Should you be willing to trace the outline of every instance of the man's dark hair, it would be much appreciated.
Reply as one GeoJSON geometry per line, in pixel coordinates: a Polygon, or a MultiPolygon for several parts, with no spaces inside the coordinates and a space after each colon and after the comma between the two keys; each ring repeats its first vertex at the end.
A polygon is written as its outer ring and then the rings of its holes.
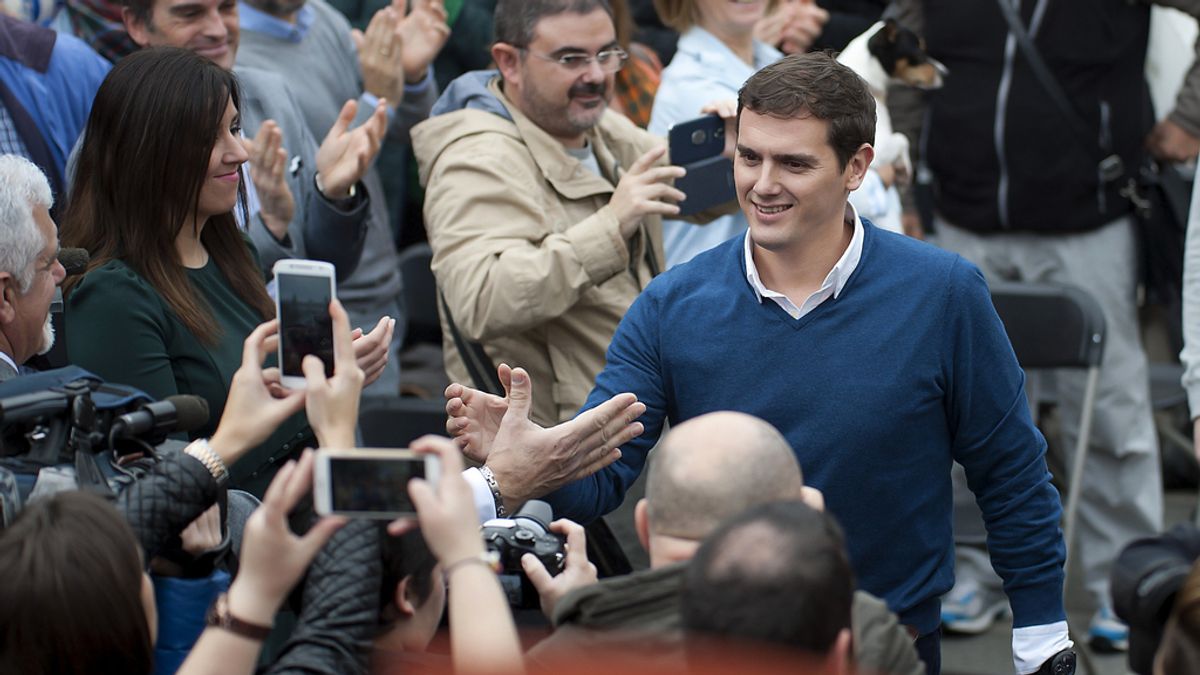
{"type": "Polygon", "coordinates": [[[153,9],[155,0],[120,0],[120,5],[129,9],[136,19],[148,25],[152,22],[153,9]]]}
{"type": "Polygon", "coordinates": [[[588,14],[600,8],[613,18],[613,10],[607,0],[498,0],[494,16],[494,42],[507,44],[519,47],[527,47],[534,38],[535,25],[543,18],[564,13],[588,14]]]}
{"type": "Polygon", "coordinates": [[[433,571],[437,564],[437,560],[428,547],[419,530],[414,530],[397,537],[392,537],[381,531],[382,574],[380,589],[380,607],[381,629],[390,626],[398,616],[395,607],[395,594],[397,586],[406,577],[411,577],[410,586],[415,594],[417,603],[422,605],[428,598],[435,582],[433,571]]]}
{"type": "Polygon", "coordinates": [[[0,673],[129,673],[135,675],[152,673],[153,650],[147,617],[141,602],[142,563],[134,533],[116,509],[102,498],[90,493],[68,491],[31,503],[7,530],[0,532],[0,644],[0,673]]]}
{"type": "Polygon", "coordinates": [[[810,116],[829,122],[828,140],[839,161],[839,167],[842,171],[863,143],[874,145],[876,121],[876,103],[865,82],[852,70],[836,61],[830,53],[815,52],[789,56],[762,69],[749,78],[738,93],[738,117],[739,127],[742,109],[748,109],[758,114],[785,119],[810,116]]]}
{"type": "Polygon", "coordinates": [[[799,502],[773,502],[754,507],[718,528],[696,552],[686,573],[682,596],[682,612],[685,629],[696,637],[694,644],[709,642],[715,637],[785,646],[823,655],[829,652],[841,630],[849,628],[854,582],[840,529],[831,517],[799,502]]]}

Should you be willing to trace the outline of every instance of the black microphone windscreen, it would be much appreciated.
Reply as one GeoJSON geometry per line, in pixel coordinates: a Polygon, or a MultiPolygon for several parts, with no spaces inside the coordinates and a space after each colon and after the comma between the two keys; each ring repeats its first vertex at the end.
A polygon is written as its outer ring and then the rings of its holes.
{"type": "Polygon", "coordinates": [[[175,430],[188,432],[196,430],[204,426],[208,421],[210,414],[209,408],[206,398],[194,395],[173,395],[164,399],[173,404],[176,410],[176,417],[175,430]]]}
{"type": "Polygon", "coordinates": [[[72,275],[81,273],[85,271],[90,260],[90,256],[87,250],[83,248],[68,248],[60,248],[58,255],[58,259],[65,269],[67,275],[72,275]]]}

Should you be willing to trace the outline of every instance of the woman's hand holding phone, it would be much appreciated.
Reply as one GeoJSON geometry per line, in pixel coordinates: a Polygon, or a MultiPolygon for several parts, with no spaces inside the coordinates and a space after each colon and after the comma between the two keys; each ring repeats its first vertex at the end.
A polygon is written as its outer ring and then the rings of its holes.
{"type": "Polygon", "coordinates": [[[332,321],[334,349],[334,375],[326,379],[324,363],[316,356],[311,354],[304,357],[302,366],[307,385],[307,399],[305,405],[309,421],[322,447],[350,448],[355,445],[354,432],[357,425],[359,402],[364,380],[363,370],[357,365],[347,313],[337,299],[330,301],[329,310],[332,321]]]}

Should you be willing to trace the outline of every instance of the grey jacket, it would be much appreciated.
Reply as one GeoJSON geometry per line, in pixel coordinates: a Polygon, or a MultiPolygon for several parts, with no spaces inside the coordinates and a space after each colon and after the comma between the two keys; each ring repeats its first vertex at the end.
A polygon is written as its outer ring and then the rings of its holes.
{"type": "Polygon", "coordinates": [[[346,278],[355,270],[362,252],[366,230],[365,222],[370,210],[370,197],[365,192],[344,211],[322,196],[315,188],[316,160],[319,144],[310,132],[299,107],[283,79],[273,73],[253,67],[235,66],[234,71],[242,88],[241,117],[243,131],[247,138],[253,138],[265,120],[275,120],[283,135],[283,146],[290,156],[288,180],[295,204],[295,212],[285,241],[281,242],[272,235],[260,218],[254,218],[248,229],[264,270],[270,270],[275,261],[284,258],[311,258],[334,263],[339,280],[346,278]]]}

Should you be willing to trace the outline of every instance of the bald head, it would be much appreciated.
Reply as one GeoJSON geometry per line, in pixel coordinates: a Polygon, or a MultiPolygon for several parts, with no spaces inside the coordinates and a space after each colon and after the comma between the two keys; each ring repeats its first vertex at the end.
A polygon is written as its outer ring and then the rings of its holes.
{"type": "Polygon", "coordinates": [[[646,493],[650,529],[653,534],[693,540],[703,539],[721,523],[755,505],[772,501],[800,499],[803,485],[801,470],[793,450],[783,436],[767,422],[747,414],[734,412],[715,412],[691,419],[672,429],[651,457],[646,493]]]}

